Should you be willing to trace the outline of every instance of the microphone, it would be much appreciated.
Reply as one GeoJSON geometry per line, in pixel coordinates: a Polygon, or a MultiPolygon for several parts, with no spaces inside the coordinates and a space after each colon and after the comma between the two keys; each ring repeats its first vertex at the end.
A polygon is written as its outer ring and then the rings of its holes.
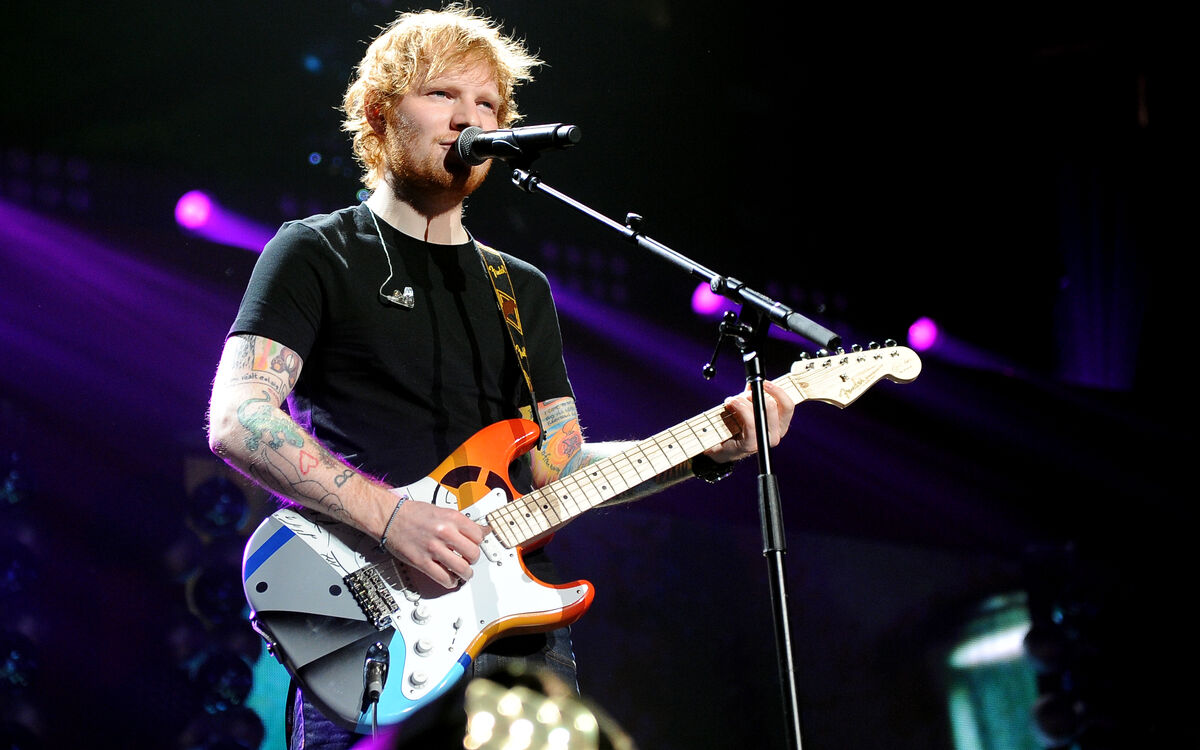
{"type": "Polygon", "coordinates": [[[455,148],[459,157],[468,165],[478,165],[489,159],[509,160],[524,157],[530,161],[542,151],[567,148],[579,142],[582,135],[576,126],[558,123],[487,131],[475,126],[467,127],[458,137],[455,148]]]}

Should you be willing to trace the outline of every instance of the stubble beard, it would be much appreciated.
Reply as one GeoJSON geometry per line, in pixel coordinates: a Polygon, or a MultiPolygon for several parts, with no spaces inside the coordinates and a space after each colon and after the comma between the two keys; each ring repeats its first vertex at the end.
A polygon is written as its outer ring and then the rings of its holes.
{"type": "Polygon", "coordinates": [[[421,137],[417,128],[404,118],[397,118],[395,125],[384,140],[383,148],[389,173],[389,184],[397,198],[430,215],[435,215],[460,204],[482,184],[490,170],[490,161],[474,167],[467,165],[451,152],[444,152],[435,139],[424,145],[417,141],[421,137]]]}

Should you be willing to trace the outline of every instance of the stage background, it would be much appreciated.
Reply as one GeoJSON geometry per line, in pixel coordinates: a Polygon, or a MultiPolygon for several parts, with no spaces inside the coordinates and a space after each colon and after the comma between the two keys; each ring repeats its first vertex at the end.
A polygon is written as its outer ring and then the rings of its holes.
{"type": "MultiPolygon", "coordinates": [[[[1006,594],[1050,601],[1074,623],[1106,678],[1092,681],[1097,715],[1150,744],[1195,734],[1178,701],[1196,673],[1188,634],[1186,435],[1190,434],[1184,263],[1195,241],[1181,228],[1182,36],[1175,20],[1128,2],[1101,13],[1018,6],[948,13],[633,0],[539,4],[495,1],[480,6],[503,19],[549,62],[520,98],[527,123],[569,122],[582,128],[582,143],[537,162],[543,180],[615,219],[639,212],[651,237],[800,310],[856,344],[900,340],[921,315],[937,321],[941,335],[915,384],[881,383],[848,410],[804,403],[777,458],[788,538],[787,571],[805,745],[814,748],[952,748],[945,658],[982,606],[1006,594]]],[[[0,445],[5,457],[4,551],[5,729],[31,747],[76,747],[103,738],[128,747],[200,747],[214,730],[204,714],[255,738],[254,722],[236,713],[238,672],[211,652],[256,657],[259,642],[229,611],[240,595],[235,564],[241,536],[265,508],[250,492],[251,516],[233,530],[203,515],[206,483],[228,476],[204,445],[205,407],[213,370],[256,254],[232,241],[206,239],[175,224],[175,204],[187,191],[202,190],[261,235],[287,219],[353,204],[359,187],[335,108],[365,42],[403,6],[390,2],[117,2],[10,6],[0,30],[0,254],[0,445]]],[[[552,548],[565,574],[597,584],[596,605],[574,629],[582,690],[646,748],[785,747],[753,464],[716,487],[693,482],[637,505],[594,513],[559,534],[552,548]]],[[[573,385],[591,439],[642,437],[694,415],[742,387],[741,361],[727,348],[710,383],[699,374],[715,343],[716,321],[691,311],[693,280],[549,198],[517,191],[499,164],[467,209],[477,237],[541,265],[556,286],[573,385]]],[[[761,349],[768,374],[780,373],[813,343],[777,337],[761,349]]]]}

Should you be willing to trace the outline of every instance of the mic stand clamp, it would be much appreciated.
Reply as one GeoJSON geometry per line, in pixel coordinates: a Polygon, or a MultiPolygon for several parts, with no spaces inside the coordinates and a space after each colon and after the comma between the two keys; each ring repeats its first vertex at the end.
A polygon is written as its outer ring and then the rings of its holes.
{"type": "Polygon", "coordinates": [[[715,364],[724,342],[729,338],[736,338],[740,350],[743,338],[748,332],[745,326],[738,322],[737,315],[731,311],[726,311],[721,322],[718,327],[718,335],[717,342],[710,360],[702,369],[702,374],[706,380],[712,380],[716,373],[716,368],[715,364]]]}

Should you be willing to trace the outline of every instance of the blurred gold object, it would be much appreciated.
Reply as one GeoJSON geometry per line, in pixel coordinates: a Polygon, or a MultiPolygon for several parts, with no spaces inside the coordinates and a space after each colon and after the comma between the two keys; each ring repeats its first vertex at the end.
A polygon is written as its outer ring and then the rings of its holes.
{"type": "Polygon", "coordinates": [[[610,718],[578,697],[560,679],[549,673],[525,673],[511,671],[507,674],[509,685],[486,678],[475,678],[466,686],[465,699],[467,721],[463,747],[467,750],[634,750],[635,744],[610,718]]]}

